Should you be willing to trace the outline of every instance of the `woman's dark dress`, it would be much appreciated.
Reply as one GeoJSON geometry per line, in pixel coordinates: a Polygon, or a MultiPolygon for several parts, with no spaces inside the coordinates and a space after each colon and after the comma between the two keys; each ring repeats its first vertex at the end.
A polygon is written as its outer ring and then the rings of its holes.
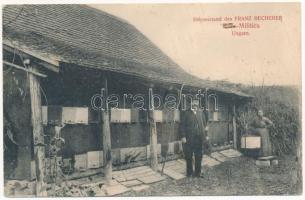
{"type": "Polygon", "coordinates": [[[256,129],[257,133],[261,136],[261,148],[259,154],[259,155],[263,157],[270,156],[272,155],[272,150],[270,138],[268,129],[267,128],[268,126],[274,124],[268,118],[264,117],[260,118],[258,118],[253,122],[252,126],[256,129]]]}

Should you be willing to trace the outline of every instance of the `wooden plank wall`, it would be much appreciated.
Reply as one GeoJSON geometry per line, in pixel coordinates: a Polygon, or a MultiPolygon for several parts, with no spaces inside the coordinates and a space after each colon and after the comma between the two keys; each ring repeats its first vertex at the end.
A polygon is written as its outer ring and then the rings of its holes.
{"type": "MultiPolygon", "coordinates": [[[[218,120],[214,121],[212,117],[209,117],[209,137],[211,141],[212,144],[223,145],[230,142],[233,138],[232,137],[232,127],[231,129],[232,123],[232,114],[230,106],[231,105],[231,101],[229,97],[221,94],[217,94],[218,108],[218,112],[217,110],[218,116],[218,120]]],[[[209,115],[211,115],[211,112],[209,112],[209,115]]]]}

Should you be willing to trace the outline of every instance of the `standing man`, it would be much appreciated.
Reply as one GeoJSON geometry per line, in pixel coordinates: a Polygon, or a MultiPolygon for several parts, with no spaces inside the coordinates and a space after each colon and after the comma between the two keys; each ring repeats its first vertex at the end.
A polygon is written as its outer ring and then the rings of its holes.
{"type": "Polygon", "coordinates": [[[207,146],[204,144],[209,144],[208,141],[207,130],[208,132],[207,120],[202,109],[199,109],[199,101],[193,100],[190,107],[186,110],[181,112],[181,119],[180,130],[182,137],[182,141],[184,153],[186,161],[187,169],[187,176],[190,177],[192,176],[197,177],[201,177],[201,165],[203,153],[203,146],[207,146]],[[193,161],[192,163],[193,153],[195,156],[195,171],[193,174],[193,161]]]}

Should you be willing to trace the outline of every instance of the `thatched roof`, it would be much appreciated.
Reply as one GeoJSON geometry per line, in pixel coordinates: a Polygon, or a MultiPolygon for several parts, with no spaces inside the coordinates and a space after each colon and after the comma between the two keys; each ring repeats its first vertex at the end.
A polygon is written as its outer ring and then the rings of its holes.
{"type": "Polygon", "coordinates": [[[248,96],[232,87],[220,86],[215,82],[201,79],[187,73],[166,55],[154,44],[131,24],[126,21],[102,11],[83,5],[9,5],[4,7],[3,12],[3,38],[19,46],[25,46],[30,50],[52,55],[60,61],[80,65],[78,66],[98,68],[105,70],[128,74],[162,82],[185,84],[189,86],[212,89],[227,93],[231,93],[241,96],[248,96]]]}

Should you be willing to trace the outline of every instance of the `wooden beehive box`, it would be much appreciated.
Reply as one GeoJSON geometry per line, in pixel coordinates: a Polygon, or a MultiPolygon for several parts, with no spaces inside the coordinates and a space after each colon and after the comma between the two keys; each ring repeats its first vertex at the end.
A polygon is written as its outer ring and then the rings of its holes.
{"type": "Polygon", "coordinates": [[[75,117],[76,119],[76,109],[72,107],[63,107],[62,114],[62,122],[66,124],[74,124],[76,120],[75,117]]]}
{"type": "Polygon", "coordinates": [[[75,161],[74,168],[78,171],[85,171],[87,168],[87,154],[79,154],[75,155],[75,161]]]}
{"type": "Polygon", "coordinates": [[[131,123],[131,109],[111,109],[111,122],[114,123],[131,123]]]}
{"type": "Polygon", "coordinates": [[[86,107],[63,107],[62,112],[62,122],[68,124],[88,124],[88,108],[86,107]]]}
{"type": "Polygon", "coordinates": [[[87,154],[87,168],[90,169],[98,168],[103,166],[103,151],[88,151],[87,154]]]}
{"type": "Polygon", "coordinates": [[[75,119],[76,123],[84,124],[88,124],[88,107],[77,107],[76,110],[76,115],[75,119]]]}
{"type": "Polygon", "coordinates": [[[156,123],[157,122],[162,122],[163,120],[163,114],[162,110],[154,110],[153,113],[153,117],[156,123]]]}
{"type": "Polygon", "coordinates": [[[241,148],[246,149],[259,149],[261,146],[261,138],[260,136],[252,135],[245,135],[241,137],[241,148]]]}
{"type": "Polygon", "coordinates": [[[180,122],[180,112],[177,108],[175,111],[174,109],[174,121],[176,122],[180,122]]]}

